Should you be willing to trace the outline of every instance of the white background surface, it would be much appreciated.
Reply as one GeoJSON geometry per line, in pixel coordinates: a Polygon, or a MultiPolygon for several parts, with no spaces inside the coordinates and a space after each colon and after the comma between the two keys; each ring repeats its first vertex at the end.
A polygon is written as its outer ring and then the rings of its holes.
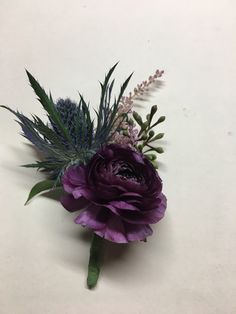
{"type": "MultiPolygon", "coordinates": [[[[35,113],[43,117],[43,111],[29,87],[24,71],[25,67],[36,76],[46,89],[50,88],[55,98],[69,96],[76,100],[78,89],[96,107],[99,95],[98,80],[102,80],[105,73],[117,60],[121,60],[116,72],[118,87],[133,70],[135,73],[129,86],[131,91],[136,84],[145,79],[158,68],[165,70],[164,87],[152,93],[148,102],[159,105],[160,113],[167,115],[167,122],[159,128],[166,133],[165,144],[166,153],[161,156],[160,174],[164,181],[164,190],[168,199],[168,210],[165,219],[156,226],[154,235],[145,243],[138,243],[127,246],[111,246],[104,263],[97,288],[93,291],[87,290],[85,284],[89,247],[88,236],[81,227],[73,223],[73,216],[66,212],[58,202],[41,196],[24,208],[24,202],[30,187],[44,176],[17,166],[33,161],[36,157],[23,138],[18,135],[19,127],[8,112],[1,110],[0,115],[0,194],[1,200],[0,223],[0,314],[83,313],[128,314],[236,314],[236,247],[235,178],[236,170],[235,117],[236,42],[235,38],[236,6],[234,0],[162,1],[61,1],[0,0],[0,103],[8,105],[25,113],[35,113]]],[[[142,109],[144,113],[149,104],[145,103],[142,109]]]]}

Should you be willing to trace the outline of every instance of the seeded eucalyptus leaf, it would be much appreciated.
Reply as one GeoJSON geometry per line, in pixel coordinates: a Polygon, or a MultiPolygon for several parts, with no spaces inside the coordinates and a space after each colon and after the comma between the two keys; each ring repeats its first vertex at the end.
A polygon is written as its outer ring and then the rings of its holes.
{"type": "Polygon", "coordinates": [[[138,124],[142,127],[143,123],[142,118],[137,112],[133,111],[133,117],[138,124]]]}
{"type": "Polygon", "coordinates": [[[157,111],[157,106],[155,105],[154,104],[151,108],[150,116],[153,117],[153,116],[157,111]]]}
{"type": "Polygon", "coordinates": [[[139,134],[140,134],[148,128],[148,122],[147,121],[143,123],[142,124],[139,134]]]}
{"type": "Polygon", "coordinates": [[[164,153],[164,151],[162,147],[157,147],[153,149],[155,150],[155,151],[160,154],[164,153]]]}
{"type": "Polygon", "coordinates": [[[139,144],[137,147],[140,152],[142,152],[142,151],[144,147],[142,144],[139,144]]]}
{"type": "Polygon", "coordinates": [[[156,160],[152,160],[154,161],[151,161],[153,166],[154,166],[155,169],[158,169],[158,164],[156,160]]]}
{"type": "Polygon", "coordinates": [[[151,139],[155,134],[156,133],[152,130],[150,130],[149,133],[149,139],[151,139]]]}
{"type": "Polygon", "coordinates": [[[156,140],[160,139],[164,137],[164,133],[160,133],[158,134],[149,141],[152,142],[156,140]]]}
{"type": "Polygon", "coordinates": [[[159,124],[160,123],[164,122],[165,120],[165,116],[161,116],[157,121],[158,122],[156,122],[150,127],[152,128],[159,124]]]}
{"type": "MultiPolygon", "coordinates": [[[[35,196],[40,193],[44,191],[50,190],[51,189],[55,187],[55,181],[51,180],[45,180],[40,182],[39,182],[33,186],[25,203],[25,205],[35,196]]],[[[59,182],[56,186],[60,186],[59,182]]]]}
{"type": "Polygon", "coordinates": [[[147,115],[148,126],[149,124],[149,127],[152,121],[153,117],[155,114],[157,110],[157,106],[155,105],[154,104],[151,108],[150,114],[147,115]]]}
{"type": "Polygon", "coordinates": [[[151,161],[157,160],[155,159],[157,158],[155,154],[145,154],[144,156],[147,158],[151,161]]]}
{"type": "Polygon", "coordinates": [[[143,134],[141,138],[142,141],[146,141],[148,137],[147,134],[143,134]]]}

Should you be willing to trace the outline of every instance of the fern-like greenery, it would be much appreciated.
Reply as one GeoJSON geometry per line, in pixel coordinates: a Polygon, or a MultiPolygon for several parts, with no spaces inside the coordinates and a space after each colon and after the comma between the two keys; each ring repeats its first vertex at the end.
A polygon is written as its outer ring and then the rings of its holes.
{"type": "Polygon", "coordinates": [[[127,86],[132,74],[126,80],[121,87],[118,97],[112,103],[112,93],[114,80],[110,81],[117,64],[115,64],[110,70],[101,84],[101,95],[99,108],[96,112],[96,122],[92,121],[89,110],[89,106],[81,95],[78,104],[68,99],[60,99],[55,103],[51,94],[47,95],[45,91],[30,73],[26,71],[29,81],[40,102],[47,113],[48,118],[48,122],[44,123],[38,116],[34,115],[30,119],[18,111],[15,111],[6,106],[1,106],[14,114],[18,119],[17,121],[20,125],[22,129],[22,135],[26,138],[40,151],[44,160],[22,166],[32,168],[36,168],[49,174],[49,178],[58,183],[65,170],[69,165],[80,163],[86,163],[100,147],[108,142],[114,131],[114,126],[116,121],[119,104],[122,96],[127,86]]]}

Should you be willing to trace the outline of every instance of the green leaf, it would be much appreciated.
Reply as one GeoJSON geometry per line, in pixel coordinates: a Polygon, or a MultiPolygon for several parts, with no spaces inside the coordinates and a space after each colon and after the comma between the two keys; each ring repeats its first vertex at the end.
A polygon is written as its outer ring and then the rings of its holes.
{"type": "MultiPolygon", "coordinates": [[[[39,182],[35,185],[33,187],[30,192],[26,202],[25,201],[25,205],[35,196],[40,193],[47,190],[51,189],[55,186],[55,181],[51,180],[45,180],[40,182],[39,182]]],[[[60,186],[60,184],[59,184],[56,185],[57,186],[60,186]]]]}
{"type": "Polygon", "coordinates": [[[155,159],[157,158],[155,154],[145,154],[144,156],[147,158],[151,161],[157,160],[155,159]]]}
{"type": "MultiPolygon", "coordinates": [[[[102,118],[104,107],[104,101],[108,84],[109,81],[111,76],[115,69],[118,64],[118,62],[109,70],[108,74],[105,77],[103,84],[101,83],[100,82],[101,88],[101,93],[99,109],[97,116],[97,124],[96,137],[100,131],[100,129],[102,125],[102,118]]],[[[112,85],[113,87],[113,84],[112,85]]]]}
{"type": "Polygon", "coordinates": [[[60,117],[57,111],[53,102],[51,94],[50,94],[49,98],[45,91],[31,74],[26,70],[27,75],[30,83],[35,92],[38,97],[38,99],[44,108],[48,113],[50,117],[57,125],[69,142],[71,143],[71,138],[60,117]]]}
{"type": "Polygon", "coordinates": [[[103,144],[109,141],[115,131],[119,128],[122,121],[118,125],[115,129],[113,128],[116,122],[117,114],[120,102],[124,92],[128,84],[132,74],[128,77],[121,87],[117,100],[115,98],[112,106],[110,102],[112,90],[114,83],[114,79],[110,84],[109,82],[110,78],[116,67],[117,62],[110,70],[106,76],[104,82],[100,83],[101,87],[101,92],[100,103],[98,112],[95,111],[97,120],[96,131],[94,135],[94,147],[98,147],[103,144]]]}
{"type": "Polygon", "coordinates": [[[52,144],[57,148],[60,149],[64,150],[65,148],[62,141],[61,140],[56,133],[43,122],[38,116],[34,115],[32,115],[34,122],[33,126],[38,132],[52,144]]]}
{"type": "Polygon", "coordinates": [[[160,154],[164,153],[164,151],[162,147],[157,147],[153,149],[155,150],[155,151],[160,154]]]}
{"type": "Polygon", "coordinates": [[[165,116],[161,116],[157,121],[158,122],[156,122],[150,127],[153,128],[160,123],[164,122],[165,120],[165,116]]]}
{"type": "Polygon", "coordinates": [[[1,107],[8,110],[9,111],[15,115],[19,120],[20,121],[16,120],[16,121],[21,127],[23,131],[21,135],[28,139],[30,141],[40,150],[44,152],[44,154],[50,155],[54,155],[56,150],[52,150],[52,149],[40,134],[37,128],[36,127],[34,122],[19,112],[15,111],[8,107],[2,105],[1,107]]]}
{"type": "Polygon", "coordinates": [[[118,106],[124,93],[125,89],[126,89],[131,78],[133,74],[132,72],[122,85],[120,89],[120,92],[118,96],[117,102],[117,106],[118,106]]]}
{"type": "Polygon", "coordinates": [[[150,126],[153,117],[157,111],[157,106],[155,105],[153,105],[150,112],[149,124],[150,126]]]}
{"type": "Polygon", "coordinates": [[[97,281],[99,276],[100,271],[101,257],[104,239],[100,237],[95,234],[94,233],[93,237],[90,250],[90,256],[88,268],[87,285],[89,289],[91,289],[96,286],[97,281]]]}
{"type": "Polygon", "coordinates": [[[138,112],[133,111],[133,117],[137,123],[141,126],[143,125],[142,117],[137,113],[138,112]]]}
{"type": "Polygon", "coordinates": [[[117,112],[119,108],[120,102],[126,88],[133,74],[132,72],[130,75],[122,85],[120,89],[120,92],[118,96],[117,101],[115,100],[110,117],[109,128],[111,129],[114,124],[114,122],[117,112]]]}
{"type": "Polygon", "coordinates": [[[158,169],[158,164],[156,160],[155,160],[151,161],[151,162],[155,169],[158,169]]]}
{"type": "Polygon", "coordinates": [[[164,133],[160,133],[158,134],[149,141],[150,142],[152,142],[160,139],[164,137],[164,133]]]}

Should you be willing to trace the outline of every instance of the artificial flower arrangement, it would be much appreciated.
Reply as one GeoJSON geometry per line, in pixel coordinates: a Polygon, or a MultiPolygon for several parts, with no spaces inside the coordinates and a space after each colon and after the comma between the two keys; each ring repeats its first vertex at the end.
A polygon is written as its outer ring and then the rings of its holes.
{"type": "Polygon", "coordinates": [[[22,166],[29,168],[34,168],[43,171],[47,174],[47,179],[36,184],[29,193],[26,204],[36,195],[42,192],[62,188],[61,203],[68,212],[80,211],[74,222],[92,230],[93,236],[91,244],[88,268],[87,284],[90,289],[96,285],[99,276],[101,259],[104,241],[111,241],[117,243],[126,243],[134,241],[145,241],[153,232],[149,224],[154,224],[163,218],[166,208],[166,198],[162,192],[162,181],[158,175],[157,168],[156,154],[162,153],[164,149],[154,144],[165,135],[161,133],[155,134],[153,128],[164,121],[165,117],[161,116],[153,122],[158,106],[152,106],[145,119],[133,110],[134,99],[143,94],[156,79],[162,76],[163,72],[158,70],[146,81],[137,86],[126,98],[124,92],[131,78],[132,73],[120,88],[120,92],[117,98],[112,99],[112,93],[114,82],[111,77],[117,65],[116,63],[110,70],[101,86],[101,94],[99,107],[96,113],[95,121],[91,119],[89,106],[81,95],[78,103],[74,102],[69,99],[61,99],[54,101],[51,94],[47,95],[45,91],[30,73],[26,71],[30,83],[47,114],[48,120],[45,124],[38,116],[34,115],[30,118],[5,106],[0,106],[15,114],[22,129],[22,135],[31,142],[44,158],[34,163],[22,166]]]}

